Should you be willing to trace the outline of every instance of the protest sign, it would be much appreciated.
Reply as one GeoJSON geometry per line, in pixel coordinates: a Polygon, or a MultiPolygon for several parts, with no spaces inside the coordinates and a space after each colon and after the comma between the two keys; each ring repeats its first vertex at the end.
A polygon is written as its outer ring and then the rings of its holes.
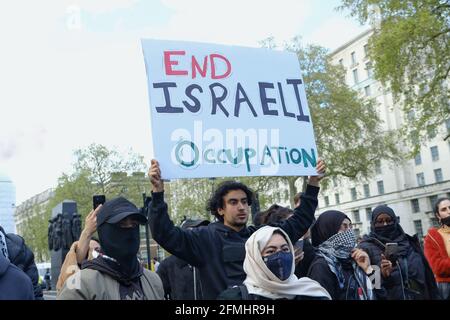
{"type": "Polygon", "coordinates": [[[316,175],[315,166],[318,158],[311,119],[298,60],[294,53],[264,49],[186,42],[142,39],[142,44],[147,75],[150,106],[152,134],[155,158],[159,161],[164,179],[230,176],[287,176],[316,175]]]}

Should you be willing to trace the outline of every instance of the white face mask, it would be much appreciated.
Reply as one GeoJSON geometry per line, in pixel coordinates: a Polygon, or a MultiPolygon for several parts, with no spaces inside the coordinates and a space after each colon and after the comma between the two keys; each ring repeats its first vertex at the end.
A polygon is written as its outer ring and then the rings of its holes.
{"type": "Polygon", "coordinates": [[[98,257],[99,256],[99,252],[97,250],[93,250],[92,252],[92,256],[94,259],[98,257]]]}

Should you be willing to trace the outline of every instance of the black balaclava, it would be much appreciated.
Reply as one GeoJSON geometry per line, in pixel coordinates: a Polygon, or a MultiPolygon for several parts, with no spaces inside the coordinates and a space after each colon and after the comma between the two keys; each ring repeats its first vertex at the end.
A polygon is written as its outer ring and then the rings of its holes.
{"type": "Polygon", "coordinates": [[[116,224],[104,223],[98,227],[98,232],[100,245],[104,254],[117,260],[117,261],[120,266],[121,271],[127,275],[131,275],[139,270],[139,264],[137,260],[137,255],[140,245],[139,226],[132,228],[121,228],[118,223],[116,224]]]}
{"type": "Polygon", "coordinates": [[[340,228],[342,223],[345,219],[349,219],[347,215],[339,211],[329,210],[321,214],[314,224],[311,229],[312,246],[317,247],[322,243],[338,232],[340,228]]]}
{"type": "Polygon", "coordinates": [[[397,217],[393,209],[385,205],[380,205],[375,208],[372,212],[371,227],[372,235],[374,235],[380,240],[385,243],[396,240],[404,234],[404,232],[400,225],[397,217]],[[375,226],[375,222],[379,215],[384,214],[382,213],[389,215],[394,223],[391,225],[389,225],[378,227],[375,226]]]}

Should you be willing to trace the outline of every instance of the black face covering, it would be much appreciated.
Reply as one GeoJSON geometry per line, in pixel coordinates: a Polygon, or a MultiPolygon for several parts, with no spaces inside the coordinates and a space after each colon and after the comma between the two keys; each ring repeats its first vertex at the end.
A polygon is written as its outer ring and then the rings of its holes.
{"type": "Polygon", "coordinates": [[[140,243],[139,232],[139,226],[132,228],[122,228],[117,224],[105,223],[98,227],[98,232],[100,244],[103,252],[108,256],[116,259],[124,273],[129,274],[135,272],[139,264],[136,256],[138,252],[140,243]]]}
{"type": "Polygon", "coordinates": [[[375,232],[377,235],[387,239],[394,239],[401,235],[401,231],[400,233],[397,227],[397,224],[393,223],[395,224],[378,227],[374,227],[375,232]]]}
{"type": "Polygon", "coordinates": [[[441,223],[445,225],[450,226],[450,215],[449,217],[443,218],[441,218],[441,223]]]}

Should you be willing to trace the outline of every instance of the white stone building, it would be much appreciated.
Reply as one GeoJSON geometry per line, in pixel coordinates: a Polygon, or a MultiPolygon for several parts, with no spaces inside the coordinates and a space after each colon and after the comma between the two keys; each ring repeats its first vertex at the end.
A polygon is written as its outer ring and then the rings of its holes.
{"type": "Polygon", "coordinates": [[[16,231],[14,216],[15,203],[16,199],[15,187],[12,181],[6,174],[0,173],[0,226],[4,229],[6,233],[15,233],[16,231]]]}
{"type": "Polygon", "coordinates": [[[53,189],[50,188],[26,200],[16,207],[14,214],[17,228],[17,232],[21,235],[24,233],[22,229],[25,221],[38,214],[45,214],[46,206],[49,200],[53,197],[54,193],[53,189]]]}
{"type": "MultiPolygon", "coordinates": [[[[450,118],[437,130],[437,135],[421,148],[419,156],[404,163],[391,164],[380,161],[376,162],[377,174],[367,181],[352,181],[345,179],[331,183],[331,188],[325,192],[321,192],[319,200],[319,213],[333,209],[342,211],[352,218],[356,232],[365,235],[370,231],[370,211],[379,204],[388,204],[400,218],[400,222],[405,231],[410,234],[418,233],[419,239],[427,233],[428,228],[436,222],[432,213],[432,205],[438,197],[445,196],[450,197],[450,139],[444,140],[450,131],[450,118]]],[[[367,56],[367,43],[372,31],[368,30],[337,49],[331,53],[333,63],[340,64],[346,69],[346,83],[364,96],[377,99],[379,115],[386,130],[398,129],[402,124],[404,117],[400,108],[394,104],[391,94],[384,89],[372,76],[371,63],[367,56]]],[[[403,147],[399,141],[399,148],[403,147]]]]}

